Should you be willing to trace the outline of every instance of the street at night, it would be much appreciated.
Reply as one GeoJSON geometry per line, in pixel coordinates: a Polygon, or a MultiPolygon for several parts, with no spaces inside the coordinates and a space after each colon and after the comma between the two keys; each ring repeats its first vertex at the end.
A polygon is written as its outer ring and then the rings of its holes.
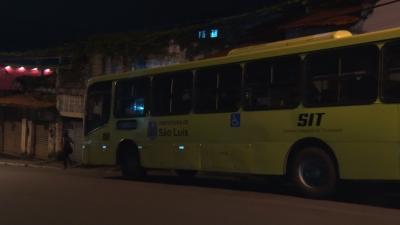
{"type": "Polygon", "coordinates": [[[31,1],[5,0],[0,15],[3,33],[0,37],[0,225],[192,225],[291,225],[296,224],[319,225],[400,225],[400,0],[329,0],[173,1],[152,0],[122,1],[31,1]]]}
{"type": "MultiPolygon", "coordinates": [[[[373,224],[396,224],[400,219],[400,211],[389,207],[399,207],[400,196],[374,196],[370,203],[364,195],[365,203],[347,203],[337,200],[331,201],[313,200],[295,197],[282,193],[281,188],[276,186],[272,187],[259,185],[255,182],[200,177],[191,181],[180,181],[177,177],[169,175],[152,175],[141,181],[127,180],[120,178],[118,172],[111,169],[76,169],[64,170],[1,166],[0,171],[1,188],[0,197],[0,207],[1,211],[0,224],[18,225],[29,224],[83,224],[109,225],[114,224],[220,224],[228,225],[233,224],[272,224],[276,225],[285,224],[360,224],[364,225],[373,224]],[[371,206],[381,200],[382,207],[371,206]]],[[[356,201],[357,196],[346,197],[345,201],[356,201]]],[[[374,192],[369,195],[383,194],[374,192]]]]}

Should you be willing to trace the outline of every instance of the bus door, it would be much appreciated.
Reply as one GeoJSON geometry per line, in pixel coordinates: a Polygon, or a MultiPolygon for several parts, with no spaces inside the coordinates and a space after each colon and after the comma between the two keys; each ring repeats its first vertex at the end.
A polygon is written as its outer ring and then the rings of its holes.
{"type": "Polygon", "coordinates": [[[86,150],[84,154],[84,160],[91,164],[111,164],[114,162],[110,162],[111,157],[110,145],[111,135],[110,126],[108,122],[110,118],[112,84],[110,80],[109,82],[101,82],[91,85],[88,89],[86,100],[85,117],[85,142],[86,150]],[[99,154],[100,151],[103,154],[99,154]]]}

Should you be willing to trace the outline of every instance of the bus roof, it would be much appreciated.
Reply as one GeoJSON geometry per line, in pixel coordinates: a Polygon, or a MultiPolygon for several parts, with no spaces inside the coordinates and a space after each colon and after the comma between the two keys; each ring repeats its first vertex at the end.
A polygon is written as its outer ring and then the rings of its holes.
{"type": "Polygon", "coordinates": [[[261,51],[276,49],[280,49],[298,45],[305,44],[311,41],[316,42],[316,41],[325,40],[338,39],[352,36],[352,33],[348,31],[344,30],[339,30],[341,31],[338,31],[313,35],[297,38],[285,40],[269,43],[267,43],[259,45],[254,45],[246,47],[234,49],[229,52],[229,56],[253,53],[261,51]]]}
{"type": "Polygon", "coordinates": [[[400,28],[394,28],[385,30],[357,35],[353,35],[347,31],[339,31],[309,36],[281,41],[235,49],[230,51],[227,56],[218,57],[178,64],[155,68],[145,69],[101,76],[89,79],[88,84],[102,81],[115,80],[149,75],[188,70],[216,65],[242,62],[264,58],[276,57],[294,54],[298,54],[312,51],[360,44],[387,40],[396,38],[400,38],[400,28]]]}

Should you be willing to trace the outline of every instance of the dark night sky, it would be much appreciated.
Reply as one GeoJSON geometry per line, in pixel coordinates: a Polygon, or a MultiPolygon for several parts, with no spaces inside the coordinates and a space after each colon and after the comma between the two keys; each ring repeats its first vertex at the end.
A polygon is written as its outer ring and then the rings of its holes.
{"type": "Polygon", "coordinates": [[[55,46],[67,42],[81,39],[89,35],[139,30],[154,30],[175,27],[184,24],[206,21],[211,18],[215,18],[232,15],[251,10],[270,4],[276,0],[203,0],[196,1],[190,0],[130,0],[124,1],[118,0],[106,1],[46,0],[2,0],[0,19],[1,28],[0,43],[0,51],[8,51],[32,49],[55,46]]]}

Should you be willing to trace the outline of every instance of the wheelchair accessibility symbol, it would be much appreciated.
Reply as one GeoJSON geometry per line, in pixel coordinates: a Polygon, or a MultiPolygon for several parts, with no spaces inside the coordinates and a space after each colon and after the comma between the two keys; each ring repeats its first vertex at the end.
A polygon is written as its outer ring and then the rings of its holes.
{"type": "Polygon", "coordinates": [[[240,113],[232,113],[231,115],[230,126],[235,128],[240,127],[241,120],[240,117],[240,113]]]}

